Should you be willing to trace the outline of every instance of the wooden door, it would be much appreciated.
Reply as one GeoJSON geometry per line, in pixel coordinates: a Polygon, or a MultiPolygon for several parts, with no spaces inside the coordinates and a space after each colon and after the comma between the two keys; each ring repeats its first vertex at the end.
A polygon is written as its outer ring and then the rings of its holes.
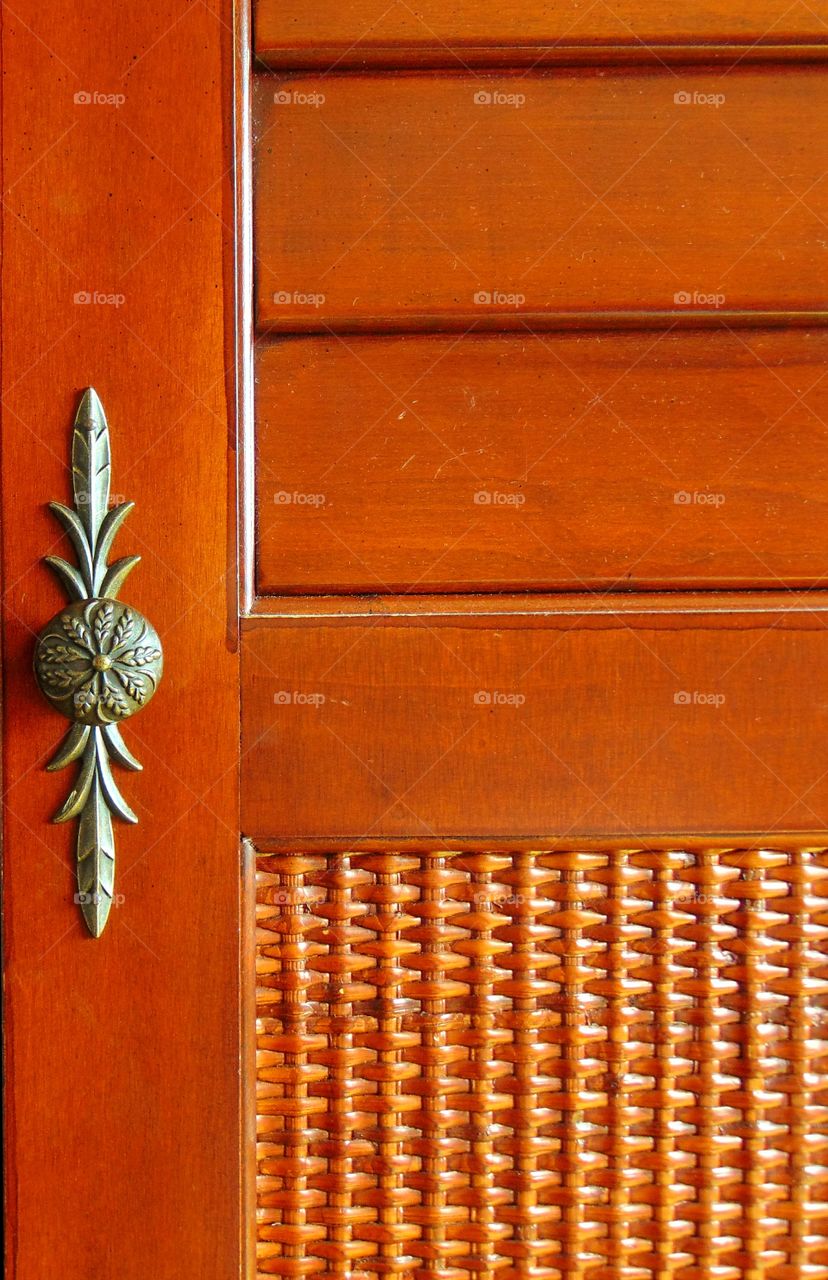
{"type": "Polygon", "coordinates": [[[818,1280],[828,1276],[827,15],[820,4],[716,1],[676,14],[653,0],[504,4],[165,0],[108,11],[96,3],[4,7],[2,393],[7,1270],[16,1279],[302,1277],[319,1273],[346,1280],[818,1280]],[[144,615],[156,696],[134,679],[136,645],[114,637],[144,615]],[[113,577],[84,559],[134,499],[113,555],[113,577]],[[138,822],[110,822],[118,786],[138,822]],[[67,721],[81,722],[59,762],[47,772],[67,721]],[[142,556],[126,583],[114,556],[142,556]]]}

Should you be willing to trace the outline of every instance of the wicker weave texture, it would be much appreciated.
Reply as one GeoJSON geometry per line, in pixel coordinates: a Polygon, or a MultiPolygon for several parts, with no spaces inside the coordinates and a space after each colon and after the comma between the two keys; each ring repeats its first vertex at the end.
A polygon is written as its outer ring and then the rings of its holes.
{"type": "Polygon", "coordinates": [[[257,861],[257,1266],[259,1275],[365,1277],[590,1277],[594,1280],[678,1277],[682,1280],[815,1280],[828,1272],[828,852],[714,851],[259,855],[257,861]]]}

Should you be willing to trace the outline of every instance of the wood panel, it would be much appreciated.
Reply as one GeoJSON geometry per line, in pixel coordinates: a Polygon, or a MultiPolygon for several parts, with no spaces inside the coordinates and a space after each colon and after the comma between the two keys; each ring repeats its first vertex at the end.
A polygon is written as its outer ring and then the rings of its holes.
{"type": "Polygon", "coordinates": [[[226,559],[233,544],[232,341],[225,350],[224,307],[232,321],[232,195],[225,122],[231,119],[230,5],[184,5],[168,0],[112,8],[91,0],[7,7],[3,19],[2,387],[4,872],[6,1229],[7,1274],[15,1280],[40,1280],[58,1270],[64,1280],[179,1280],[183,1274],[225,1278],[239,1274],[239,867],[237,785],[238,664],[227,619],[236,584],[226,559]],[[45,503],[70,497],[69,446],[79,392],[94,384],[107,411],[112,436],[113,492],[137,503],[115,550],[143,556],[124,595],[155,624],[165,648],[165,677],[152,704],[123,730],[145,772],[129,775],[124,789],[140,825],[117,824],[116,894],[121,895],[101,939],[91,939],[75,902],[75,826],[49,823],[69,790],[69,772],[44,773],[67,725],[41,698],[31,673],[34,636],[66,601],[41,557],[52,552],[73,557],[45,503]]]}
{"type": "Polygon", "coordinates": [[[828,78],[819,67],[741,68],[723,76],[704,71],[678,78],[668,69],[475,77],[468,74],[259,78],[257,86],[256,242],[259,322],[274,329],[312,332],[339,327],[516,329],[617,312],[628,318],[655,311],[655,322],[752,312],[826,311],[823,263],[828,217],[828,78]]]}
{"type": "Polygon", "coordinates": [[[583,839],[639,843],[648,837],[757,836],[760,840],[828,830],[828,782],[822,745],[828,726],[828,601],[822,593],[800,599],[767,593],[754,597],[658,597],[608,601],[553,598],[501,612],[469,605],[462,612],[320,618],[254,618],[246,624],[243,640],[243,829],[256,843],[294,841],[308,848],[362,840],[419,841],[433,848],[456,839],[476,845],[558,837],[572,845],[583,839]]]}
{"type": "Polygon", "coordinates": [[[675,7],[652,0],[615,0],[611,3],[581,4],[576,0],[513,0],[495,7],[482,0],[425,0],[414,7],[402,0],[327,0],[310,6],[302,0],[256,0],[256,50],[260,58],[276,66],[349,66],[382,62],[391,65],[486,65],[498,60],[531,64],[542,58],[592,56],[604,49],[620,54],[655,57],[710,56],[710,46],[724,46],[731,59],[790,44],[825,43],[826,24],[816,5],[786,0],[760,0],[743,8],[720,0],[675,7]]]}
{"type": "Polygon", "coordinates": [[[286,591],[440,591],[599,588],[818,585],[828,574],[828,511],[823,477],[828,471],[828,420],[825,377],[828,331],[696,332],[487,337],[314,338],[278,341],[259,348],[257,375],[258,590],[264,595],[286,591]]]}

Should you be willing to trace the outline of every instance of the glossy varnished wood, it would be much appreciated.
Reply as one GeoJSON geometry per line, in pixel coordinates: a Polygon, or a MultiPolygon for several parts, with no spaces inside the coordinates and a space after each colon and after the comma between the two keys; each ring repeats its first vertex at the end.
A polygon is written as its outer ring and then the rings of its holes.
{"type": "Polygon", "coordinates": [[[828,787],[820,744],[828,726],[825,595],[795,598],[770,594],[763,597],[693,597],[526,601],[523,611],[497,617],[468,603],[452,616],[421,613],[349,618],[255,618],[246,623],[243,639],[243,828],[253,838],[313,843],[357,838],[492,841],[552,836],[566,839],[701,835],[812,834],[828,830],[828,787]]]}
{"type": "Polygon", "coordinates": [[[407,591],[814,585],[826,581],[828,433],[824,376],[828,331],[719,331],[697,333],[611,333],[401,338],[334,337],[279,341],[260,345],[257,364],[258,590],[264,595],[290,591],[407,591]]]}
{"type": "Polygon", "coordinates": [[[7,1252],[9,1277],[32,1280],[57,1272],[66,1280],[180,1280],[184,1274],[224,1280],[239,1274],[239,1244],[237,666],[227,604],[235,600],[233,557],[232,345],[225,346],[225,302],[232,320],[230,152],[230,7],[155,1],[137,6],[55,3],[6,9],[3,19],[3,129],[2,408],[4,689],[3,694],[7,1252]],[[65,724],[39,696],[31,671],[34,634],[64,601],[41,556],[67,550],[45,503],[69,498],[68,448],[79,392],[94,383],[106,406],[112,436],[114,493],[136,501],[125,550],[143,556],[129,583],[129,601],[154,621],[164,644],[166,672],[158,696],[124,732],[146,771],[129,777],[129,798],[141,823],[117,828],[116,890],[121,895],[101,940],[89,937],[74,901],[74,832],[49,820],[66,794],[68,775],[43,773],[65,724]]]}
{"type": "Polygon", "coordinates": [[[817,6],[783,0],[760,0],[747,7],[721,0],[672,7],[654,0],[616,0],[612,3],[580,4],[575,0],[515,0],[494,6],[483,0],[430,1],[413,6],[401,0],[330,0],[310,5],[301,0],[257,0],[255,38],[258,57],[274,66],[338,67],[380,63],[387,65],[478,66],[495,63],[531,65],[542,59],[648,56],[653,60],[709,57],[711,46],[731,60],[757,56],[770,47],[821,45],[826,41],[826,26],[817,6]]]}
{"type": "Polygon", "coordinates": [[[828,106],[828,78],[819,66],[753,68],[741,65],[726,76],[701,70],[684,79],[666,68],[476,76],[465,73],[260,77],[257,84],[256,241],[259,323],[272,329],[309,332],[339,328],[491,328],[521,330],[608,311],[688,320],[695,313],[824,311],[825,222],[828,218],[828,136],[821,125],[828,106]]]}

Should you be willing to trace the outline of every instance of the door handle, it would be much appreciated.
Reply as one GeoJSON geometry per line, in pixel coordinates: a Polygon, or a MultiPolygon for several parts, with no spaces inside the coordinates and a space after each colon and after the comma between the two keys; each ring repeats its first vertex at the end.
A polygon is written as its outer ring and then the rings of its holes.
{"type": "Polygon", "coordinates": [[[44,557],[66,590],[70,601],[40,632],[35,646],[34,669],[38,685],[52,706],[73,723],[46,769],[53,771],[80,761],[75,786],[52,820],[58,824],[77,817],[77,899],[90,932],[98,938],[106,925],[114,895],[115,845],[111,815],[133,824],[139,821],[115,783],[111,762],[135,771],[142,768],[123,740],[119,725],[147,704],[159,684],[163,665],[162,645],[153,627],[138,611],[116,599],[128,574],[141,558],[132,554],[107,564],[114,537],[135,503],[124,502],[110,508],[111,451],[107,418],[95,390],[85,390],[74,421],[71,452],[74,510],[56,501],[48,504],[70,538],[77,556],[78,568],[57,556],[44,557]]]}

